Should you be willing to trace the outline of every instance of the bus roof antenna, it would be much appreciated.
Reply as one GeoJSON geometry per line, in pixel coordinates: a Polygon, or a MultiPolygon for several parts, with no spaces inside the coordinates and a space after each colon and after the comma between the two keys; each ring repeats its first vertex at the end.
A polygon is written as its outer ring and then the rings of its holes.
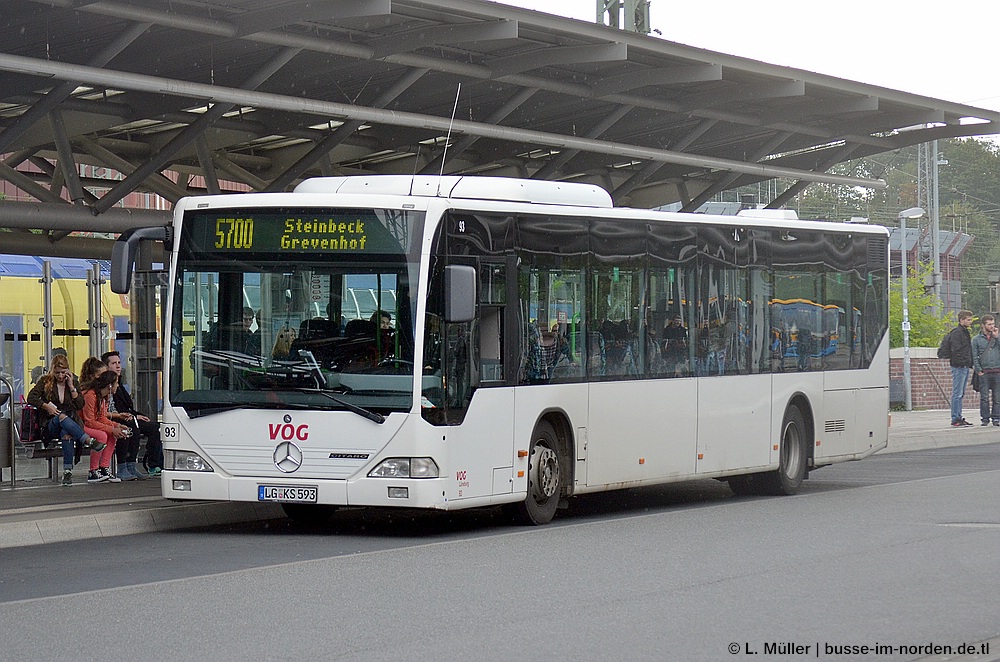
{"type": "Polygon", "coordinates": [[[450,121],[443,153],[442,156],[440,169],[437,195],[440,196],[440,186],[446,160],[447,152],[453,125],[457,111],[457,107],[459,100],[461,88],[461,82],[459,82],[457,86],[456,96],[450,121]]]}

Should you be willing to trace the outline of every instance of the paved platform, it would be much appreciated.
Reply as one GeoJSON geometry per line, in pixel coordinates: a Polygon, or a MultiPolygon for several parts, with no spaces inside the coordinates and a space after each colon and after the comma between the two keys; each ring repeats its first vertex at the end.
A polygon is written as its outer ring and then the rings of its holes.
{"type": "MultiPolygon", "coordinates": [[[[196,502],[174,502],[161,497],[160,479],[117,483],[86,484],[85,472],[77,472],[75,485],[66,488],[45,478],[19,482],[12,489],[7,481],[0,490],[0,548],[17,547],[56,542],[280,518],[285,517],[277,504],[196,502]]],[[[1000,442],[1000,427],[982,427],[952,428],[949,424],[949,413],[945,410],[892,412],[888,446],[882,453],[906,452],[925,449],[1000,442]]],[[[978,422],[978,411],[967,410],[967,420],[978,422]]]]}

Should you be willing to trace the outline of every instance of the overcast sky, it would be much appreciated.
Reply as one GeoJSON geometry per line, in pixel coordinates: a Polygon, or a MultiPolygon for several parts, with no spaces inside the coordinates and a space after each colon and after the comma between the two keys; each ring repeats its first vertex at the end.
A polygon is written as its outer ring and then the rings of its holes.
{"type": "MultiPolygon", "coordinates": [[[[651,0],[650,23],[666,40],[762,61],[993,110],[1000,110],[1000,77],[997,70],[1000,46],[1000,3],[996,0],[954,0],[944,3],[921,3],[910,0],[700,0],[651,0]]],[[[596,0],[505,0],[503,4],[535,9],[592,22],[596,19],[596,0]]]]}

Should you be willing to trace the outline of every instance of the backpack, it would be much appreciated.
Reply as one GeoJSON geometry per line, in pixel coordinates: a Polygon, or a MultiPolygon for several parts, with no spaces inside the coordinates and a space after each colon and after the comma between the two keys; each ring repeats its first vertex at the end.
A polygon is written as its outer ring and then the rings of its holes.
{"type": "Polygon", "coordinates": [[[942,340],[937,352],[937,358],[950,359],[952,355],[952,350],[950,340],[950,334],[947,334],[942,340]]]}

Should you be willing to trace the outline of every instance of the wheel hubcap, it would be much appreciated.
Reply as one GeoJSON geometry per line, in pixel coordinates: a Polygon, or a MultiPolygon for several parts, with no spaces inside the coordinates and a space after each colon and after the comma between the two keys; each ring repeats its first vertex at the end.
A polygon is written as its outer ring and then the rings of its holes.
{"type": "Polygon", "coordinates": [[[786,425],[782,441],[782,446],[781,451],[783,470],[787,476],[792,477],[796,474],[800,459],[801,447],[799,440],[799,431],[795,424],[790,422],[786,425]]]}
{"type": "Polygon", "coordinates": [[[532,489],[537,499],[546,499],[555,495],[559,481],[559,473],[558,456],[554,450],[542,445],[536,445],[533,450],[531,467],[532,489]]]}

